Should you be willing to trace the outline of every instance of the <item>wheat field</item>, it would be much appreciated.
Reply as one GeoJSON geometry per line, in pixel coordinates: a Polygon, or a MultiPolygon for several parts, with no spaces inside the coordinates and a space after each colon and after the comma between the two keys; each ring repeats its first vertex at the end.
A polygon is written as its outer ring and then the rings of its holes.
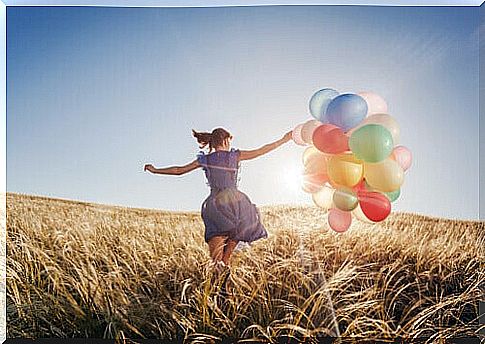
{"type": "Polygon", "coordinates": [[[69,337],[111,338],[120,342],[145,338],[157,338],[190,342],[208,342],[231,338],[272,342],[283,338],[310,341],[329,336],[338,336],[340,342],[359,342],[403,338],[407,341],[444,342],[449,338],[480,337],[478,301],[484,301],[484,223],[433,218],[414,214],[396,213],[377,225],[355,221],[347,233],[339,234],[328,229],[325,212],[317,208],[280,206],[260,208],[269,237],[235,253],[225,291],[222,287],[222,277],[214,276],[203,234],[203,225],[198,212],[174,212],[118,207],[10,193],[7,197],[7,338],[69,337]]]}

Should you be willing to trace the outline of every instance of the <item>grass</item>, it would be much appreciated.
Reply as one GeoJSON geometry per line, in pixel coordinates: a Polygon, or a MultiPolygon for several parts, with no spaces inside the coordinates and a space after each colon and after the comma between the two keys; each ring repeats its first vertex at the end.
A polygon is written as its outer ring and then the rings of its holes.
{"type": "Polygon", "coordinates": [[[7,194],[7,337],[36,338],[40,337],[143,338],[159,338],[192,342],[204,342],[227,338],[268,341],[284,338],[307,339],[340,335],[341,341],[366,341],[405,338],[407,342],[421,338],[428,342],[438,342],[465,336],[479,336],[478,301],[484,301],[484,223],[433,218],[414,214],[396,213],[380,224],[365,224],[355,220],[350,230],[341,235],[328,229],[325,211],[311,207],[262,207],[261,212],[270,237],[234,254],[227,296],[220,293],[221,280],[213,276],[206,245],[203,239],[203,225],[199,214],[116,207],[17,194],[7,194]]]}

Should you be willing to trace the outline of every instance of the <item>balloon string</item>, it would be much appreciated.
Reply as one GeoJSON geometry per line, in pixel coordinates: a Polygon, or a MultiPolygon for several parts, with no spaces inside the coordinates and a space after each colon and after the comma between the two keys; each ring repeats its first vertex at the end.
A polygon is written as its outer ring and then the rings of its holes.
{"type": "MultiPolygon", "coordinates": [[[[331,296],[327,288],[326,278],[325,278],[324,274],[321,269],[320,262],[318,262],[318,280],[322,281],[318,284],[319,289],[323,283],[324,289],[329,307],[331,311],[333,327],[334,327],[334,337],[338,337],[337,342],[339,344],[341,335],[339,329],[331,296]]],[[[310,264],[309,254],[304,245],[304,240],[301,231],[297,231],[299,238],[299,250],[300,262],[307,272],[310,271],[310,264]]]]}

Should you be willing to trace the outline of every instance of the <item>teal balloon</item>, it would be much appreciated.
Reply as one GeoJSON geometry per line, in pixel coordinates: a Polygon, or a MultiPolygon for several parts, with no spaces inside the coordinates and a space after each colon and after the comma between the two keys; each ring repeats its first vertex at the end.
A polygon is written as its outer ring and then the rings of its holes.
{"type": "Polygon", "coordinates": [[[309,105],[309,109],[312,116],[317,120],[323,123],[327,122],[325,115],[326,110],[329,104],[333,99],[339,95],[339,92],[333,89],[329,88],[324,88],[314,93],[310,100],[309,105]]]}
{"type": "Polygon", "coordinates": [[[325,115],[326,121],[339,127],[345,132],[355,127],[364,119],[367,114],[368,108],[367,102],[359,95],[348,93],[350,94],[342,94],[334,98],[328,105],[325,115]]]}
{"type": "Polygon", "coordinates": [[[400,189],[397,189],[397,190],[390,192],[384,192],[385,196],[386,195],[390,202],[392,202],[396,201],[399,197],[401,192],[400,189]]]}
{"type": "Polygon", "coordinates": [[[353,132],[349,140],[349,147],[356,157],[358,159],[371,163],[376,163],[384,160],[391,154],[394,145],[392,135],[386,128],[381,125],[375,124],[368,124],[359,128],[353,132]]]}

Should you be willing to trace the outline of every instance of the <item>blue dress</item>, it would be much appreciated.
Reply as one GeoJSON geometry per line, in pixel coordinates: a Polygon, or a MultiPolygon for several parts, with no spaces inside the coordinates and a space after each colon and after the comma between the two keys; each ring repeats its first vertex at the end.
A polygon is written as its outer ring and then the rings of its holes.
{"type": "Polygon", "coordinates": [[[224,235],[236,241],[252,242],[259,239],[267,237],[267,232],[261,222],[261,216],[259,211],[256,206],[252,203],[247,195],[237,189],[237,177],[239,162],[240,151],[234,148],[229,151],[217,151],[209,154],[199,153],[197,159],[204,171],[211,190],[210,194],[203,203],[201,209],[201,214],[205,227],[205,240],[207,243],[212,236],[224,235]]]}

